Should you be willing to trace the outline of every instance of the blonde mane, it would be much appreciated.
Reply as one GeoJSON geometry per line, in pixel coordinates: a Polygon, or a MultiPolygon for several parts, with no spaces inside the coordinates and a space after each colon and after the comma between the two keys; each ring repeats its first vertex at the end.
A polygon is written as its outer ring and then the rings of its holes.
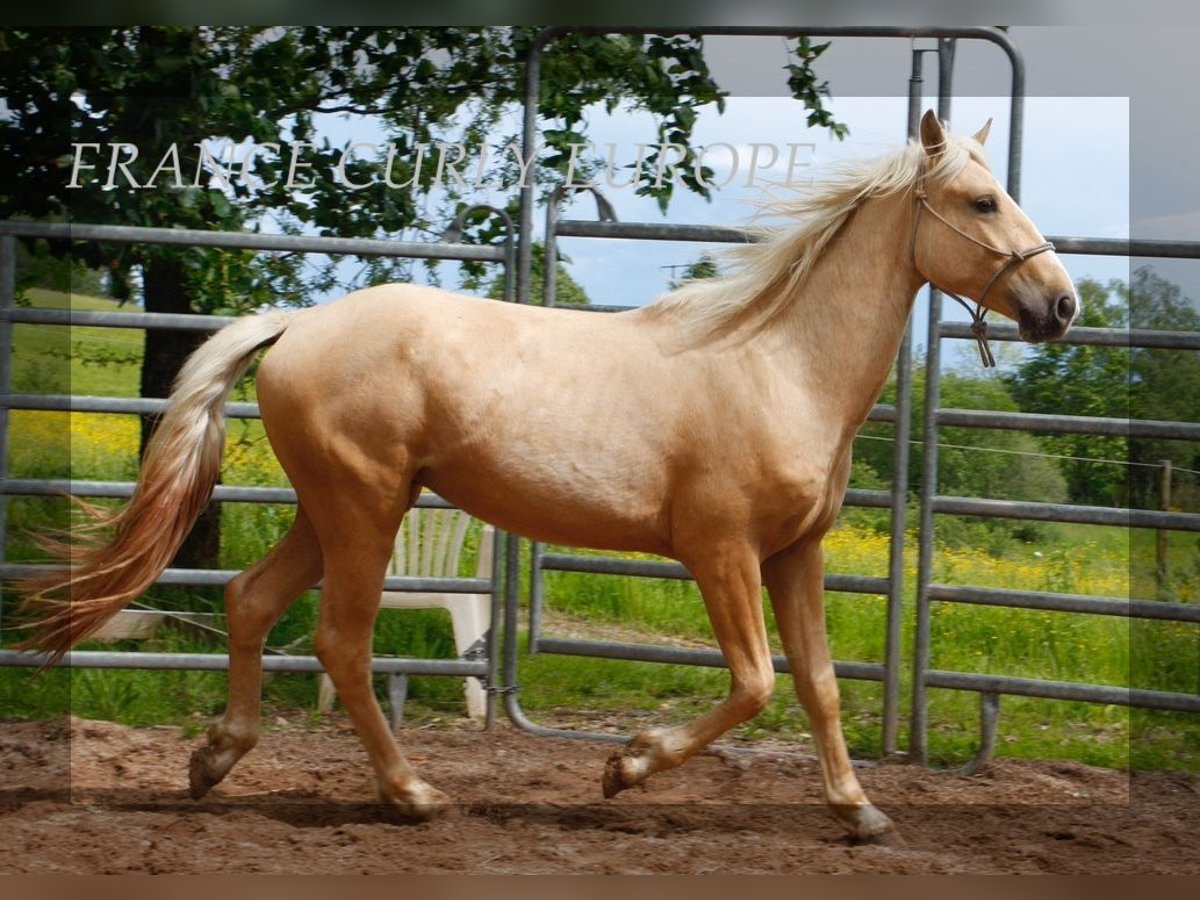
{"type": "MultiPolygon", "coordinates": [[[[898,152],[873,159],[840,162],[831,177],[786,198],[766,200],[760,204],[764,213],[799,221],[795,226],[750,229],[760,240],[722,252],[737,259],[735,270],[729,275],[690,282],[656,299],[648,309],[673,316],[692,337],[703,339],[719,336],[744,323],[754,329],[767,324],[791,304],[829,243],[863,201],[908,191],[916,181],[925,149],[913,141],[898,152]]],[[[947,136],[946,148],[932,159],[926,177],[934,181],[949,181],[959,174],[972,157],[986,165],[980,145],[973,141],[947,136]]]]}

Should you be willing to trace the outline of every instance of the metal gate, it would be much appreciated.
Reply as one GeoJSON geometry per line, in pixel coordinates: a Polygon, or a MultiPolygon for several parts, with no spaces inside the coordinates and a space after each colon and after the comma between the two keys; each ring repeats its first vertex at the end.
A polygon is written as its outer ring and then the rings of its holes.
{"type": "MultiPolygon", "coordinates": [[[[1200,531],[1200,515],[941,496],[937,491],[939,426],[1006,428],[1042,434],[1078,433],[1200,441],[1200,424],[941,409],[939,387],[941,343],[944,339],[973,340],[968,324],[941,322],[941,293],[931,288],[925,362],[927,377],[921,440],[924,450],[919,498],[919,533],[909,758],[924,763],[927,752],[927,711],[929,688],[975,691],[980,695],[981,739],[973,766],[984,763],[993,750],[1001,694],[1084,701],[1154,709],[1200,712],[1198,695],[936,670],[931,667],[931,605],[936,602],[970,603],[1200,624],[1200,605],[938,584],[933,581],[935,515],[948,514],[1200,531]]],[[[663,29],[559,26],[545,30],[532,48],[528,62],[524,136],[526,154],[535,144],[541,54],[550,42],[565,34],[627,33],[835,38],[903,38],[913,42],[906,135],[915,137],[921,111],[924,55],[936,54],[938,67],[938,115],[949,120],[956,41],[981,39],[1002,47],[1012,66],[1007,189],[1019,200],[1024,103],[1024,69],[1020,54],[1001,31],[985,28],[709,28],[663,29]],[[917,38],[934,40],[933,47],[917,47],[917,38]]],[[[848,490],[845,505],[888,508],[891,514],[889,565],[887,578],[828,573],[824,584],[829,591],[882,595],[888,604],[884,662],[835,661],[837,677],[883,682],[882,747],[885,754],[897,753],[904,648],[902,642],[907,484],[903,475],[894,474],[891,491],[848,490]]],[[[549,570],[681,580],[690,576],[680,564],[550,552],[535,542],[530,548],[528,651],[699,666],[724,666],[720,651],[642,644],[556,638],[543,633],[543,574],[549,570]]],[[[562,194],[552,197],[545,218],[545,303],[553,305],[557,240],[562,237],[743,243],[753,239],[746,231],[712,226],[617,222],[604,214],[608,204],[598,204],[598,221],[561,220],[556,205],[562,194]]],[[[897,402],[874,407],[868,421],[894,424],[893,473],[906,473],[909,465],[912,345],[911,324],[904,335],[896,365],[897,402]]],[[[1200,243],[1098,239],[1051,236],[1060,254],[1200,259],[1200,243]]],[[[1077,327],[1068,335],[1067,344],[1200,350],[1200,334],[1077,327]]],[[[624,740],[608,734],[545,727],[532,721],[518,703],[517,641],[510,636],[505,659],[508,713],[520,726],[534,733],[601,740],[624,740]]],[[[532,189],[522,192],[520,230],[523,237],[518,266],[518,298],[529,299],[533,210],[532,189]]],[[[517,634],[520,603],[515,588],[521,564],[514,545],[507,563],[506,634],[517,634]]],[[[988,331],[997,340],[1018,341],[1015,326],[1003,325],[988,331]]],[[[786,659],[774,656],[775,670],[788,672],[786,659]]]]}
{"type": "MultiPolygon", "coordinates": [[[[33,567],[8,563],[5,558],[9,497],[73,495],[96,498],[129,498],[133,492],[133,483],[13,478],[9,468],[10,410],[37,410],[131,414],[162,413],[167,403],[162,399],[12,393],[12,329],[15,324],[62,326],[86,325],[116,328],[213,331],[234,320],[218,316],[21,308],[15,305],[17,236],[67,241],[103,240],[108,242],[208,247],[243,250],[356,255],[439,260],[466,260],[498,264],[503,268],[506,300],[512,301],[515,239],[511,223],[504,211],[487,209],[500,216],[507,230],[504,244],[486,246],[447,242],[427,243],[307,236],[273,235],[103,225],[0,222],[0,578],[13,579],[29,573],[33,567]]],[[[462,659],[374,658],[371,671],[379,674],[477,677],[488,687],[486,723],[494,721],[498,662],[497,645],[499,607],[492,603],[492,624],[482,650],[462,659]]],[[[166,653],[98,650],[68,652],[66,665],[83,668],[227,670],[228,655],[211,653],[166,653]]],[[[387,591],[497,594],[498,566],[488,578],[388,576],[383,584],[387,591]]],[[[219,502],[296,503],[296,493],[290,489],[221,484],[215,488],[213,499],[219,502]]],[[[238,573],[234,571],[168,568],[155,583],[194,586],[222,586],[238,573]]],[[[262,658],[265,672],[323,672],[317,657],[269,653],[262,658]]],[[[0,667],[41,665],[43,655],[0,648],[0,667]]],[[[258,404],[232,402],[223,409],[228,418],[259,418],[258,404]]],[[[417,502],[418,507],[451,508],[447,501],[426,493],[417,502]]],[[[481,207],[471,207],[461,212],[458,225],[481,207]]],[[[499,545],[506,537],[497,533],[499,545]]]]}
{"type": "MultiPolygon", "coordinates": [[[[929,688],[974,691],[981,697],[981,760],[990,752],[1001,693],[1200,713],[1200,696],[947,671],[931,668],[931,610],[934,603],[969,603],[1200,624],[1200,605],[949,585],[934,581],[934,526],[937,515],[971,515],[1200,532],[1200,515],[941,496],[937,491],[939,427],[1012,428],[1040,434],[1079,433],[1200,441],[1200,424],[941,409],[938,377],[927,380],[921,436],[925,448],[919,498],[919,545],[913,646],[903,647],[905,541],[907,488],[904,477],[894,477],[891,491],[850,490],[846,504],[890,510],[891,542],[887,577],[827,574],[826,589],[886,598],[886,654],[883,662],[839,661],[837,675],[883,684],[882,745],[885,753],[897,752],[906,650],[912,657],[910,757],[925,759],[929,688]]],[[[501,263],[516,280],[518,299],[529,299],[534,215],[532,186],[522,189],[519,221],[504,246],[473,246],[80,225],[0,222],[0,554],[4,546],[8,497],[70,493],[94,497],[129,497],[130,483],[12,479],[7,460],[9,409],[31,409],[140,414],[162,411],[162,400],[13,394],[10,341],[14,323],[212,330],[228,321],[217,317],[26,310],[14,305],[16,235],[62,240],[104,240],[300,252],[370,254],[501,263]]],[[[1019,197],[1025,71],[1019,53],[1002,32],[984,28],[639,28],[547,28],[536,41],[528,59],[524,129],[525,154],[535,145],[541,54],[548,43],[567,33],[654,33],[836,38],[889,38],[913,41],[907,133],[914,134],[921,104],[925,55],[937,54],[939,115],[949,119],[955,41],[976,39],[1000,46],[1012,65],[1007,189],[1019,197]]],[[[497,567],[490,579],[388,578],[387,590],[492,592],[493,625],[484,658],[455,660],[377,659],[375,672],[483,677],[489,681],[489,724],[496,695],[503,694],[508,715],[520,726],[537,733],[610,740],[614,736],[546,728],[531,721],[519,703],[518,639],[524,566],[518,539],[500,540],[497,567]],[[497,651],[503,605],[503,672],[497,651]]],[[[549,570],[678,579],[689,577],[678,564],[552,552],[534,543],[529,552],[529,649],[535,652],[708,666],[724,665],[720,652],[615,642],[568,640],[545,635],[542,625],[542,575],[549,570]]],[[[559,220],[555,201],[546,209],[546,299],[553,304],[555,246],[559,237],[722,242],[745,242],[746,232],[703,226],[559,220]]],[[[895,435],[893,472],[905,473],[909,466],[912,343],[911,328],[905,334],[897,364],[897,402],[873,409],[870,421],[892,423],[895,435]]],[[[71,665],[115,668],[225,669],[228,658],[221,654],[76,652],[69,655],[71,665]]],[[[1200,259],[1200,243],[1112,240],[1054,236],[1059,253],[1200,259]]],[[[1192,333],[1076,328],[1066,343],[1198,351],[1200,335],[1192,333]]],[[[926,331],[926,372],[939,373],[942,340],[971,340],[967,325],[941,321],[941,298],[933,291],[926,331]]],[[[295,502],[290,490],[221,485],[215,499],[257,502],[295,502]]],[[[233,572],[168,569],[162,584],[223,585],[233,572]]],[[[321,671],[314,656],[267,656],[263,667],[270,671],[321,671]]],[[[0,665],[37,665],[35,656],[0,649],[0,665]]],[[[232,417],[256,417],[255,405],[230,403],[225,410],[232,417]]],[[[1015,327],[993,326],[989,334],[997,340],[1016,340],[1015,327]]],[[[11,578],[26,570],[0,559],[0,577],[11,578]]],[[[419,505],[444,505],[439,498],[425,497],[419,505]]],[[[786,661],[776,658],[775,669],[786,672],[786,661]]]]}

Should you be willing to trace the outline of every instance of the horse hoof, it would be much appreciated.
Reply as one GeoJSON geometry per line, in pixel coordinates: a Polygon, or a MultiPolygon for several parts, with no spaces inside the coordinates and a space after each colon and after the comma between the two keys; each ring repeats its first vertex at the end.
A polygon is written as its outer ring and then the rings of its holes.
{"type": "Polygon", "coordinates": [[[207,746],[194,750],[190,757],[189,768],[189,794],[192,800],[201,800],[220,779],[212,771],[207,746]]]}
{"type": "Polygon", "coordinates": [[[897,847],[905,845],[904,839],[892,826],[883,831],[862,835],[850,834],[850,843],[857,845],[864,845],[886,847],[897,847]]]}
{"type": "Polygon", "coordinates": [[[632,786],[626,779],[622,764],[626,758],[622,752],[616,752],[611,755],[606,762],[602,778],[602,791],[605,799],[611,799],[623,790],[632,786]]]}
{"type": "Polygon", "coordinates": [[[846,810],[836,810],[848,830],[850,842],[857,845],[896,846],[904,842],[889,818],[872,805],[853,807],[846,810]]]}
{"type": "Polygon", "coordinates": [[[425,822],[449,816],[454,811],[455,807],[449,796],[442,792],[432,788],[430,795],[409,806],[409,815],[416,821],[425,822]]]}
{"type": "Polygon", "coordinates": [[[447,794],[427,784],[423,783],[417,787],[406,790],[401,798],[390,798],[381,793],[381,801],[401,817],[413,822],[425,822],[448,815],[455,808],[452,800],[447,794]]]}

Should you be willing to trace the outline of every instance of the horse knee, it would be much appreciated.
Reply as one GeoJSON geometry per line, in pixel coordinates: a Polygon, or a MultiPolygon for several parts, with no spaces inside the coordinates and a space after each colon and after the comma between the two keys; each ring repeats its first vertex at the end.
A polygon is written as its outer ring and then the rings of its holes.
{"type": "Polygon", "coordinates": [[[242,571],[229,580],[224,589],[224,604],[227,617],[231,622],[238,621],[242,618],[244,610],[244,601],[249,578],[247,572],[242,571]]]}
{"type": "Polygon", "coordinates": [[[337,652],[337,643],[325,630],[319,628],[314,641],[314,654],[321,663],[326,672],[333,676],[333,669],[337,667],[341,657],[337,652]]]}
{"type": "Polygon", "coordinates": [[[368,676],[370,669],[370,661],[369,656],[365,659],[346,644],[327,628],[319,628],[314,641],[314,654],[320,662],[326,673],[337,683],[344,684],[345,680],[360,676],[368,676]]]}
{"type": "Polygon", "coordinates": [[[242,572],[232,578],[226,585],[224,592],[224,604],[226,616],[226,625],[231,645],[253,648],[261,644],[272,621],[262,610],[256,609],[250,587],[252,580],[250,572],[242,572]]]}

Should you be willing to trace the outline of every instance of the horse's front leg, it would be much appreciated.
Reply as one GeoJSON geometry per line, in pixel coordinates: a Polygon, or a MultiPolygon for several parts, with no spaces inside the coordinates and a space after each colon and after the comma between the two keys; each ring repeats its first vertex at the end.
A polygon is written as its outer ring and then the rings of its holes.
{"type": "Polygon", "coordinates": [[[779,631],[790,666],[797,696],[807,712],[820,763],[826,799],[854,840],[884,841],[894,830],[891,821],[870,803],[860,785],[851,765],[840,722],[840,696],[828,645],[824,614],[824,574],[823,553],[819,538],[799,542],[768,560],[763,567],[763,577],[771,598],[779,631]]]}
{"type": "Polygon", "coordinates": [[[639,784],[655,772],[677,766],[738,723],[750,719],[764,708],[773,695],[774,673],[762,612],[759,561],[749,546],[717,548],[704,555],[702,563],[690,566],[699,587],[718,641],[732,675],[729,695],[703,716],[686,726],[648,730],[639,734],[608,760],[602,781],[604,797],[611,797],[623,789],[639,784]]]}

